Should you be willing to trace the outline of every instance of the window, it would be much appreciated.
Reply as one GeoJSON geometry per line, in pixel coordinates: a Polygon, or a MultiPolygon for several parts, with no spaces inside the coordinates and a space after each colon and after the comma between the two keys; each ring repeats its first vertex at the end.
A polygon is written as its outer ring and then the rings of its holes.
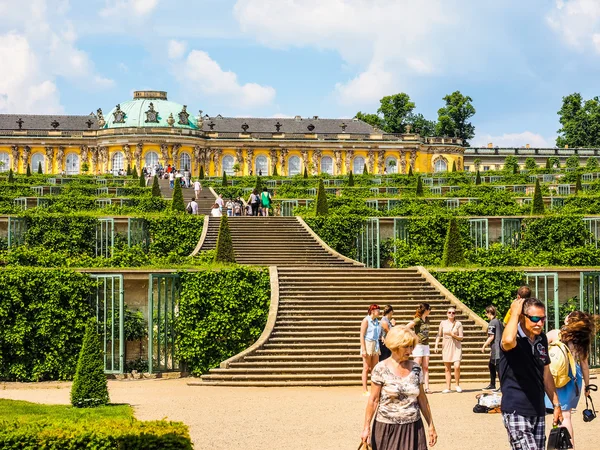
{"type": "Polygon", "coordinates": [[[78,175],[79,173],[79,157],[76,153],[71,153],[67,155],[66,162],[66,174],[69,175],[78,175]]]}
{"type": "Polygon", "coordinates": [[[447,162],[441,158],[440,158],[435,162],[434,167],[434,172],[446,172],[448,168],[447,166],[447,162]]]}
{"type": "Polygon", "coordinates": [[[10,158],[8,153],[4,152],[0,152],[0,172],[5,172],[9,171],[10,167],[10,158]]]}
{"type": "Polygon", "coordinates": [[[288,175],[291,176],[298,175],[300,172],[300,158],[297,156],[293,156],[289,158],[288,163],[288,175]]]}
{"type": "Polygon", "coordinates": [[[266,157],[264,156],[258,156],[255,161],[255,169],[256,175],[268,176],[268,162],[266,157]]]}
{"type": "Polygon", "coordinates": [[[119,171],[123,170],[123,153],[119,152],[115,152],[112,158],[112,171],[113,175],[118,175],[119,171]]]}
{"type": "Polygon", "coordinates": [[[397,168],[398,163],[396,158],[392,157],[388,157],[385,161],[385,165],[388,174],[397,173],[398,173],[398,166],[397,168]]]}
{"type": "Polygon", "coordinates": [[[191,171],[191,158],[189,154],[187,153],[183,153],[180,155],[179,162],[179,170],[184,171],[191,171]]]}
{"type": "Polygon", "coordinates": [[[146,154],[145,159],[145,166],[150,169],[150,168],[154,168],[158,164],[159,160],[157,152],[151,151],[146,154]]]}
{"type": "Polygon", "coordinates": [[[490,170],[490,166],[483,166],[483,171],[485,172],[490,170]]]}
{"type": "Polygon", "coordinates": [[[234,161],[234,157],[230,155],[227,155],[223,157],[223,163],[222,161],[223,166],[223,170],[227,175],[232,176],[234,175],[234,169],[233,171],[234,161]]]}
{"type": "Polygon", "coordinates": [[[31,162],[31,170],[33,173],[37,173],[39,165],[41,164],[42,173],[46,173],[45,162],[44,164],[45,158],[43,153],[36,153],[32,155],[31,162]]]}
{"type": "Polygon", "coordinates": [[[328,156],[324,156],[321,160],[321,168],[320,172],[322,173],[326,173],[330,175],[333,175],[333,160],[332,158],[328,156]]]}
{"type": "Polygon", "coordinates": [[[362,157],[356,157],[353,162],[353,173],[356,174],[362,174],[364,170],[365,164],[365,159],[362,157]]]}

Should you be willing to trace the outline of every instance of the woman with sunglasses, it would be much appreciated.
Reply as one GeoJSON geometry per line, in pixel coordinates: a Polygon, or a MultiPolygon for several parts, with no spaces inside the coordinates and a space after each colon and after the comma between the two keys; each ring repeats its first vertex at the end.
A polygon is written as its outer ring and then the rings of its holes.
{"type": "Polygon", "coordinates": [[[442,358],[444,363],[445,371],[446,389],[442,393],[451,393],[451,369],[454,365],[454,375],[456,386],[456,392],[461,394],[462,390],[460,386],[460,362],[462,358],[462,341],[464,337],[462,322],[456,320],[456,310],[453,306],[447,309],[447,320],[441,321],[436,339],[434,350],[437,354],[439,340],[443,335],[442,350],[442,358]]]}
{"type": "Polygon", "coordinates": [[[363,390],[363,395],[368,396],[367,382],[369,374],[379,361],[380,349],[381,327],[379,319],[380,313],[380,306],[373,304],[369,307],[367,316],[361,322],[360,342],[361,348],[361,356],[363,360],[362,382],[363,390]]]}
{"type": "MultiPolygon", "coordinates": [[[[547,333],[549,344],[559,341],[566,345],[575,360],[576,372],[575,377],[565,385],[556,389],[563,416],[563,425],[569,430],[574,447],[574,434],[571,414],[571,410],[576,408],[579,401],[582,390],[586,396],[590,397],[589,366],[588,357],[592,341],[595,334],[598,318],[580,311],[573,311],[565,318],[564,325],[558,330],[553,330],[547,333]]],[[[547,409],[552,409],[553,405],[547,395],[545,401],[547,409]]],[[[552,350],[549,354],[552,358],[552,350]]]]}
{"type": "Polygon", "coordinates": [[[425,393],[429,394],[429,364],[430,354],[429,341],[430,323],[428,317],[431,311],[431,306],[427,303],[421,303],[417,309],[413,320],[407,324],[407,328],[413,329],[419,338],[419,342],[415,347],[412,355],[416,363],[422,367],[424,378],[425,393]]]}

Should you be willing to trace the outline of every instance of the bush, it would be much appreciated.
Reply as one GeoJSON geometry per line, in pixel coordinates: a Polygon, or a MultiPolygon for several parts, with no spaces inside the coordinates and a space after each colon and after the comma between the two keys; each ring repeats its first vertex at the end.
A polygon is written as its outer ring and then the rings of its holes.
{"type": "Polygon", "coordinates": [[[413,175],[412,165],[409,165],[408,174],[409,177],[412,177],[413,175]]]}
{"type": "Polygon", "coordinates": [[[511,174],[516,174],[518,171],[519,167],[518,158],[512,155],[510,155],[505,158],[504,165],[504,171],[511,174]]]}
{"type": "Polygon", "coordinates": [[[585,168],[587,169],[594,170],[599,168],[600,167],[600,163],[599,163],[597,158],[595,157],[589,157],[586,162],[585,168]]]}
{"type": "Polygon", "coordinates": [[[12,168],[8,170],[10,171],[9,172],[7,182],[10,183],[14,183],[15,181],[15,177],[12,168]]]}
{"type": "Polygon", "coordinates": [[[106,405],[109,401],[107,379],[104,373],[104,356],[99,337],[96,320],[93,319],[88,322],[79,356],[75,375],[71,391],[71,404],[75,407],[94,407],[106,405]]]}
{"type": "Polygon", "coordinates": [[[146,179],[144,175],[142,174],[141,174],[138,181],[139,185],[141,188],[145,188],[146,186],[146,179]]]}
{"type": "Polygon", "coordinates": [[[566,160],[566,167],[571,168],[578,168],[580,165],[579,156],[577,155],[570,155],[566,160]]]}
{"type": "Polygon", "coordinates": [[[537,178],[534,191],[534,195],[531,210],[531,215],[536,215],[543,214],[545,208],[539,181],[537,178]]]}
{"type": "Polygon", "coordinates": [[[423,194],[423,184],[422,180],[420,176],[417,177],[416,195],[418,196],[422,196],[423,194]]]}
{"type": "Polygon", "coordinates": [[[464,252],[462,244],[462,240],[457,222],[455,218],[450,219],[450,220],[444,246],[444,252],[442,258],[442,266],[445,267],[464,264],[464,252]]]}
{"type": "Polygon", "coordinates": [[[176,212],[185,212],[186,209],[183,197],[182,191],[181,184],[178,179],[176,179],[174,188],[172,201],[171,206],[171,211],[176,212]]]}
{"type": "Polygon", "coordinates": [[[351,171],[350,171],[348,179],[348,187],[353,187],[355,185],[354,180],[353,172],[351,171]]]}
{"type": "Polygon", "coordinates": [[[310,226],[317,235],[333,249],[345,256],[356,259],[356,240],[359,233],[362,232],[363,227],[366,222],[366,217],[360,215],[348,213],[350,214],[339,214],[315,217],[304,217],[305,222],[310,226]]]}
{"type": "Polygon", "coordinates": [[[481,185],[481,177],[480,172],[478,169],[476,174],[475,181],[475,185],[481,185]]]}
{"type": "Polygon", "coordinates": [[[156,174],[153,179],[152,190],[152,196],[155,197],[162,197],[158,179],[158,177],[156,174]]]}
{"type": "Polygon", "coordinates": [[[582,191],[581,173],[577,173],[575,185],[575,194],[577,194],[582,191]]]}
{"type": "Polygon", "coordinates": [[[225,263],[236,263],[233,247],[230,229],[228,223],[227,216],[221,216],[219,231],[216,246],[216,250],[215,261],[225,263]]]}
{"type": "Polygon", "coordinates": [[[222,182],[222,186],[225,187],[226,187],[228,183],[227,176],[226,172],[224,171],[223,170],[222,182]]]}
{"type": "Polygon", "coordinates": [[[305,165],[304,170],[303,177],[304,179],[308,179],[308,173],[307,168],[305,165]]]}
{"type": "Polygon", "coordinates": [[[41,161],[38,161],[37,173],[39,174],[43,174],[43,171],[41,161]]]}
{"type": "Polygon", "coordinates": [[[527,157],[525,160],[525,169],[530,170],[535,170],[538,168],[536,162],[535,158],[531,157],[527,157]]]}
{"type": "Polygon", "coordinates": [[[326,216],[328,213],[328,206],[327,199],[324,187],[323,179],[320,179],[318,187],[316,203],[316,216],[326,216]]]}
{"type": "Polygon", "coordinates": [[[201,166],[200,168],[199,179],[203,179],[205,178],[204,167],[205,166],[201,166]]]}

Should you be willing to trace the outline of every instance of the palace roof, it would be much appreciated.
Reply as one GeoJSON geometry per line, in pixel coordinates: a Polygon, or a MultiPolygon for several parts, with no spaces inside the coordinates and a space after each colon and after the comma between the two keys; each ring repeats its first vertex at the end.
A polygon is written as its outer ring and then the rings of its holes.
{"type": "Polygon", "coordinates": [[[97,118],[93,115],[52,115],[0,114],[0,130],[11,130],[16,131],[21,130],[38,130],[61,131],[73,131],[98,130],[97,118]]]}

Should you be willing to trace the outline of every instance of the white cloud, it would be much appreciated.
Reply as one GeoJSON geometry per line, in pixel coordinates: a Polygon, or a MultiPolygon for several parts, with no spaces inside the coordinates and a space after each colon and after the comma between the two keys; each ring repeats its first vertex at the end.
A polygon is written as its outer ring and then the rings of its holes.
{"type": "Polygon", "coordinates": [[[555,0],[555,6],[552,10],[546,17],[546,21],[550,28],[560,35],[567,45],[580,50],[584,50],[593,44],[598,48],[598,40],[597,35],[600,30],[600,2],[597,0],[571,0],[567,1],[559,0],[555,0]]]}
{"type": "Polygon", "coordinates": [[[100,10],[100,16],[105,17],[111,17],[115,16],[126,17],[127,15],[142,16],[146,16],[152,12],[158,5],[158,0],[105,0],[106,6],[100,10]]]}
{"type": "Polygon", "coordinates": [[[526,131],[521,133],[510,133],[499,136],[493,136],[489,134],[477,134],[471,143],[472,147],[486,147],[490,142],[494,146],[510,148],[518,148],[526,146],[527,143],[533,148],[553,148],[555,145],[555,138],[544,138],[542,135],[534,133],[530,131],[526,131]]]}
{"type": "Polygon", "coordinates": [[[224,71],[217,62],[212,59],[207,52],[196,50],[192,50],[184,61],[174,68],[174,72],[179,79],[185,82],[190,89],[206,96],[222,97],[224,101],[228,102],[233,106],[244,108],[251,108],[271,104],[275,98],[276,92],[272,86],[265,86],[255,83],[240,84],[236,74],[231,71],[224,71]]]}
{"type": "Polygon", "coordinates": [[[434,69],[433,69],[432,65],[420,59],[416,58],[407,58],[407,62],[408,66],[418,73],[423,74],[428,74],[432,73],[434,69]]]}
{"type": "Polygon", "coordinates": [[[168,44],[168,57],[171,59],[180,59],[185,53],[187,46],[186,42],[174,40],[170,40],[168,44]]]}
{"type": "Polygon", "coordinates": [[[380,99],[394,90],[394,81],[393,76],[390,72],[378,67],[370,67],[369,69],[346,83],[337,83],[335,87],[335,94],[342,105],[360,105],[369,104],[380,99]]]}

